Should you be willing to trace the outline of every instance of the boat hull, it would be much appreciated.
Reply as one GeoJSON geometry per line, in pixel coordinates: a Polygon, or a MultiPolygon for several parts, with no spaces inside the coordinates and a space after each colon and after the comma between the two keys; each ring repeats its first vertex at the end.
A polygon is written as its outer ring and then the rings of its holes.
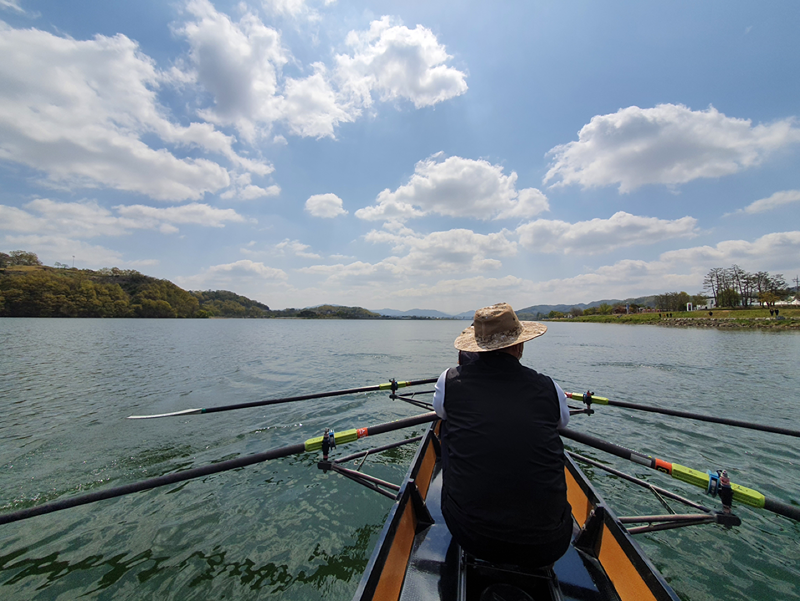
{"type": "Polygon", "coordinates": [[[442,476],[440,460],[439,421],[431,425],[421,443],[385,525],[354,597],[356,601],[377,600],[383,601],[428,600],[478,601],[482,598],[524,598],[563,600],[678,601],[677,597],[574,462],[566,456],[565,465],[569,501],[572,507],[574,526],[573,542],[567,552],[551,569],[525,570],[515,566],[497,565],[482,561],[464,553],[454,541],[443,519],[440,508],[442,476]]]}

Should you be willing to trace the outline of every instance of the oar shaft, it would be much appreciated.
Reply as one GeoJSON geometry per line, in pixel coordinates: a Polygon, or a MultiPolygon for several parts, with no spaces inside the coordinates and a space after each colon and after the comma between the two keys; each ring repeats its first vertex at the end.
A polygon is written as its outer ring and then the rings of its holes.
{"type": "MultiPolygon", "coordinates": [[[[722,418],[689,412],[663,408],[620,401],[615,401],[602,397],[592,396],[593,403],[667,415],[714,423],[791,436],[800,437],[800,431],[796,430],[726,418],[722,418]]],[[[565,393],[571,398],[575,400],[583,400],[583,395],[578,393],[565,393]]]]}
{"type": "MultiPolygon", "coordinates": [[[[270,460],[317,450],[322,446],[315,443],[322,438],[318,437],[300,443],[264,452],[195,468],[142,481],[53,502],[2,515],[0,515],[0,525],[81,505],[134,493],[251,465],[270,460]]],[[[344,432],[335,435],[337,444],[341,444],[367,436],[385,433],[433,421],[438,418],[434,412],[420,415],[391,422],[344,432]],[[358,433],[355,437],[347,439],[350,432],[358,433]]]]}
{"type": "Polygon", "coordinates": [[[187,470],[142,481],[61,500],[18,511],[0,516],[0,525],[86,504],[172,484],[229,470],[244,467],[272,459],[280,458],[305,452],[305,445],[301,443],[260,453],[187,470]]]}
{"type": "MultiPolygon", "coordinates": [[[[587,445],[667,474],[674,478],[704,489],[708,489],[709,475],[691,468],[640,453],[581,432],[577,432],[566,428],[560,428],[559,433],[564,437],[587,445]]],[[[758,491],[731,482],[734,500],[756,507],[766,509],[775,513],[795,520],[800,521],[800,507],[784,503],[767,497],[758,491]]]]}
{"type": "Polygon", "coordinates": [[[153,415],[129,416],[128,419],[147,419],[187,415],[212,413],[272,405],[308,400],[387,390],[392,390],[393,383],[398,388],[434,383],[438,378],[429,379],[391,382],[357,388],[304,395],[275,399],[271,399],[206,408],[196,409],[190,409],[169,413],[153,415]]]}

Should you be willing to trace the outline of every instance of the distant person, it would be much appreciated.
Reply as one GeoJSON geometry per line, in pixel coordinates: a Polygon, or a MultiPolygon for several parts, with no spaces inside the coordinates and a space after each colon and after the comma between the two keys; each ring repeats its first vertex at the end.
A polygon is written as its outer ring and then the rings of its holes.
{"type": "Polygon", "coordinates": [[[551,565],[567,551],[572,535],[571,507],[567,502],[563,446],[557,428],[567,426],[569,414],[565,393],[552,379],[520,364],[524,343],[546,333],[546,326],[536,322],[520,322],[510,305],[501,303],[476,311],[473,325],[463,331],[453,344],[459,351],[474,354],[474,360],[446,370],[437,380],[433,402],[435,411],[443,419],[442,434],[443,471],[442,512],[455,541],[470,554],[488,561],[537,567],[551,565]]]}

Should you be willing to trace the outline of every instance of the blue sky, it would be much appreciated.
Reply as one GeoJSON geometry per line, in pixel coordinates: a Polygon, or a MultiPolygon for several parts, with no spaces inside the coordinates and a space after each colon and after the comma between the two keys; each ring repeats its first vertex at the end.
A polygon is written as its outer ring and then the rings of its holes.
{"type": "Polygon", "coordinates": [[[227,289],[282,309],[327,303],[398,309],[425,308],[457,313],[504,300],[519,308],[536,304],[573,303],[675,291],[699,292],[708,269],[736,264],[746,270],[783,273],[788,282],[800,274],[800,6],[797,2],[319,2],[301,0],[140,2],[0,0],[0,250],[35,251],[45,264],[132,268],[191,289],[227,289]]]}

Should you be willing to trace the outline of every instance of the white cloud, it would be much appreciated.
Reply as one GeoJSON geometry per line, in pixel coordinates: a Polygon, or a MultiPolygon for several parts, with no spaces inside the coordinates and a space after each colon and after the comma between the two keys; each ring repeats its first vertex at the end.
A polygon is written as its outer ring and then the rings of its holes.
{"type": "Polygon", "coordinates": [[[577,184],[587,188],[619,184],[620,192],[625,193],[647,184],[677,185],[701,178],[715,178],[733,174],[761,163],[771,152],[790,144],[800,142],[800,129],[794,119],[786,119],[767,125],[752,125],[750,120],[728,117],[711,107],[704,111],[693,111],[682,105],[662,104],[648,110],[632,106],[611,114],[594,116],[580,131],[578,140],[550,149],[553,161],[543,182],[554,181],[554,186],[577,184]]]}
{"type": "Polygon", "coordinates": [[[316,11],[308,6],[305,0],[262,0],[262,4],[266,10],[281,15],[286,15],[294,17],[304,16],[312,20],[316,20],[320,17],[316,11]]]}
{"type": "Polygon", "coordinates": [[[766,198],[760,199],[755,201],[743,209],[739,209],[736,213],[745,213],[752,214],[770,211],[785,205],[800,201],[800,190],[787,190],[777,192],[766,198]]]}
{"type": "Polygon", "coordinates": [[[26,14],[26,11],[22,8],[20,4],[20,0],[0,0],[0,9],[12,10],[13,11],[22,14],[26,14]]]}
{"type": "Polygon", "coordinates": [[[340,215],[344,215],[348,213],[343,207],[343,200],[336,195],[332,193],[313,195],[307,199],[304,210],[313,216],[323,218],[333,218],[340,215]]]}
{"type": "Polygon", "coordinates": [[[141,205],[122,205],[113,207],[119,214],[137,224],[138,227],[156,227],[160,224],[189,224],[220,228],[225,226],[226,222],[242,223],[248,221],[232,209],[219,209],[206,204],[192,203],[186,205],[163,208],[158,208],[141,205]]]}
{"type": "Polygon", "coordinates": [[[92,40],[73,40],[34,29],[14,29],[0,22],[0,81],[0,159],[24,164],[45,173],[50,183],[70,187],[106,187],[140,193],[158,200],[198,200],[206,193],[220,190],[230,184],[228,171],[214,161],[204,158],[180,158],[168,148],[153,148],[143,140],[148,136],[156,136],[172,148],[193,147],[223,155],[239,168],[263,175],[273,170],[268,164],[239,156],[232,148],[234,139],[219,132],[209,123],[192,123],[185,127],[171,121],[157,99],[157,90],[166,79],[156,68],[152,60],[141,52],[135,42],[120,34],[113,37],[97,36],[92,40]]]}
{"type": "Polygon", "coordinates": [[[418,109],[461,95],[467,91],[466,74],[444,64],[451,58],[431,30],[419,25],[412,30],[402,25],[395,25],[391,17],[385,16],[370,24],[369,30],[362,32],[352,31],[347,35],[346,42],[353,50],[353,55],[337,55],[337,79],[342,89],[363,106],[370,106],[372,102],[372,90],[376,91],[382,100],[404,99],[413,102],[418,109]]]}
{"type": "Polygon", "coordinates": [[[304,258],[310,258],[319,259],[321,255],[307,251],[311,247],[296,240],[286,239],[275,245],[275,248],[281,255],[288,254],[304,258]]]}
{"type": "Polygon", "coordinates": [[[327,77],[327,71],[323,63],[314,63],[314,74],[304,79],[287,78],[285,88],[284,117],[292,134],[308,137],[334,137],[334,128],[343,122],[353,122],[358,112],[351,107],[347,108],[339,104],[339,100],[327,77]]]}
{"type": "Polygon", "coordinates": [[[101,246],[89,244],[83,241],[65,237],[60,235],[34,234],[30,235],[5,236],[3,241],[6,248],[34,249],[42,262],[46,264],[60,262],[72,266],[74,257],[74,265],[78,268],[98,268],[108,266],[114,266],[127,265],[119,252],[101,246]]]}
{"type": "Polygon", "coordinates": [[[653,217],[636,216],[625,212],[618,212],[608,219],[594,219],[573,224],[558,220],[546,220],[542,219],[521,225],[516,231],[520,237],[520,245],[534,252],[553,253],[596,254],[610,251],[617,248],[635,245],[651,244],[678,237],[690,237],[696,235],[697,220],[689,216],[674,220],[666,220],[653,217]]]}
{"type": "Polygon", "coordinates": [[[117,216],[94,201],[66,203],[53,201],[49,199],[36,199],[23,206],[26,210],[0,205],[0,230],[32,234],[69,232],[70,238],[90,238],[100,236],[118,236],[127,234],[136,229],[154,229],[166,233],[174,233],[178,231],[174,224],[192,224],[213,227],[224,227],[225,222],[246,222],[243,217],[231,209],[217,209],[206,204],[192,203],[186,205],[166,208],[156,208],[142,205],[114,206],[117,216]]]}
{"type": "Polygon", "coordinates": [[[435,213],[455,217],[468,217],[486,220],[516,217],[521,218],[529,217],[550,209],[546,197],[537,189],[529,188],[516,191],[517,174],[504,175],[502,165],[491,165],[488,161],[467,159],[456,156],[444,159],[442,153],[438,153],[416,164],[414,174],[407,183],[393,192],[387,189],[378,195],[376,205],[357,210],[355,216],[367,220],[404,220],[435,213]]]}
{"type": "MultiPolygon", "coordinates": [[[[283,45],[280,32],[266,25],[252,12],[247,11],[238,22],[217,11],[208,0],[191,0],[186,4],[190,19],[175,28],[176,33],[186,38],[191,48],[188,67],[174,70],[174,81],[198,83],[214,97],[214,106],[200,111],[202,118],[217,124],[235,126],[243,137],[252,142],[271,133],[275,123],[285,123],[290,133],[307,137],[334,137],[337,125],[355,120],[365,107],[371,107],[373,90],[382,100],[407,99],[418,108],[435,104],[466,92],[465,74],[444,64],[450,57],[431,31],[421,26],[411,30],[401,25],[393,25],[389,16],[373,22],[367,32],[350,31],[345,40],[354,55],[337,54],[332,72],[320,61],[310,64],[311,74],[297,78],[284,76],[284,67],[295,60],[283,45]]],[[[285,15],[313,17],[316,13],[303,2],[292,0],[267,2],[269,11],[285,15]]],[[[279,134],[273,137],[275,142],[286,141],[279,134]]]]}
{"type": "Polygon", "coordinates": [[[400,254],[405,253],[403,257],[392,257],[390,260],[396,273],[409,276],[451,271],[470,272],[500,268],[501,262],[493,257],[502,256],[514,256],[517,252],[516,243],[507,239],[505,231],[486,235],[463,229],[435,232],[425,235],[419,234],[405,228],[398,232],[373,230],[364,237],[368,242],[390,244],[394,253],[400,254]]]}
{"type": "Polygon", "coordinates": [[[175,29],[178,34],[184,36],[190,44],[190,58],[194,71],[188,75],[193,78],[214,96],[215,105],[201,113],[204,118],[218,124],[235,125],[243,136],[252,141],[257,137],[257,123],[270,124],[282,115],[282,98],[278,96],[278,73],[290,58],[288,51],[283,48],[279,32],[264,25],[254,14],[247,12],[238,23],[234,23],[228,16],[217,11],[208,0],[190,0],[186,7],[193,18],[175,29]]]}
{"type": "Polygon", "coordinates": [[[391,299],[405,299],[407,307],[424,302],[447,311],[458,312],[483,306],[502,300],[519,309],[535,304],[585,302],[602,298],[622,298],[682,290],[692,293],[701,291],[703,278],[710,268],[729,265],[736,263],[751,271],[765,270],[775,272],[793,273],[800,268],[800,230],[765,235],[753,241],[735,240],[724,241],[713,247],[695,247],[664,253],[655,261],[624,260],[570,277],[536,281],[512,276],[497,278],[481,276],[443,279],[432,283],[426,282],[391,291],[391,299]]]}
{"type": "Polygon", "coordinates": [[[241,294],[253,294],[248,292],[251,288],[263,291],[275,285],[285,288],[288,277],[283,270],[267,266],[260,262],[244,259],[231,263],[212,266],[195,275],[189,276],[179,276],[174,279],[175,283],[185,289],[200,290],[214,289],[221,290],[234,290],[241,294]]]}
{"type": "Polygon", "coordinates": [[[460,273],[479,272],[498,269],[503,265],[496,257],[516,255],[516,243],[508,240],[505,232],[485,235],[462,229],[450,230],[423,235],[402,227],[399,231],[372,231],[365,236],[366,241],[378,244],[390,244],[395,254],[375,263],[355,261],[348,264],[316,265],[298,269],[301,273],[323,276],[328,284],[346,287],[366,287],[371,288],[389,283],[396,284],[403,281],[413,281],[439,273],[460,273]]]}
{"type": "Polygon", "coordinates": [[[271,185],[265,188],[251,184],[251,173],[235,174],[232,179],[232,185],[230,189],[219,196],[227,200],[242,200],[247,201],[262,198],[276,196],[280,195],[281,189],[279,185],[271,185]]]}
{"type": "Polygon", "coordinates": [[[700,264],[710,267],[721,267],[737,264],[750,271],[780,269],[788,268],[793,269],[800,267],[800,231],[768,233],[752,242],[744,240],[729,240],[720,242],[714,246],[705,246],[664,252],[660,257],[661,261],[672,263],[679,262],[700,264]],[[748,265],[757,265],[749,268],[748,265]]]}

